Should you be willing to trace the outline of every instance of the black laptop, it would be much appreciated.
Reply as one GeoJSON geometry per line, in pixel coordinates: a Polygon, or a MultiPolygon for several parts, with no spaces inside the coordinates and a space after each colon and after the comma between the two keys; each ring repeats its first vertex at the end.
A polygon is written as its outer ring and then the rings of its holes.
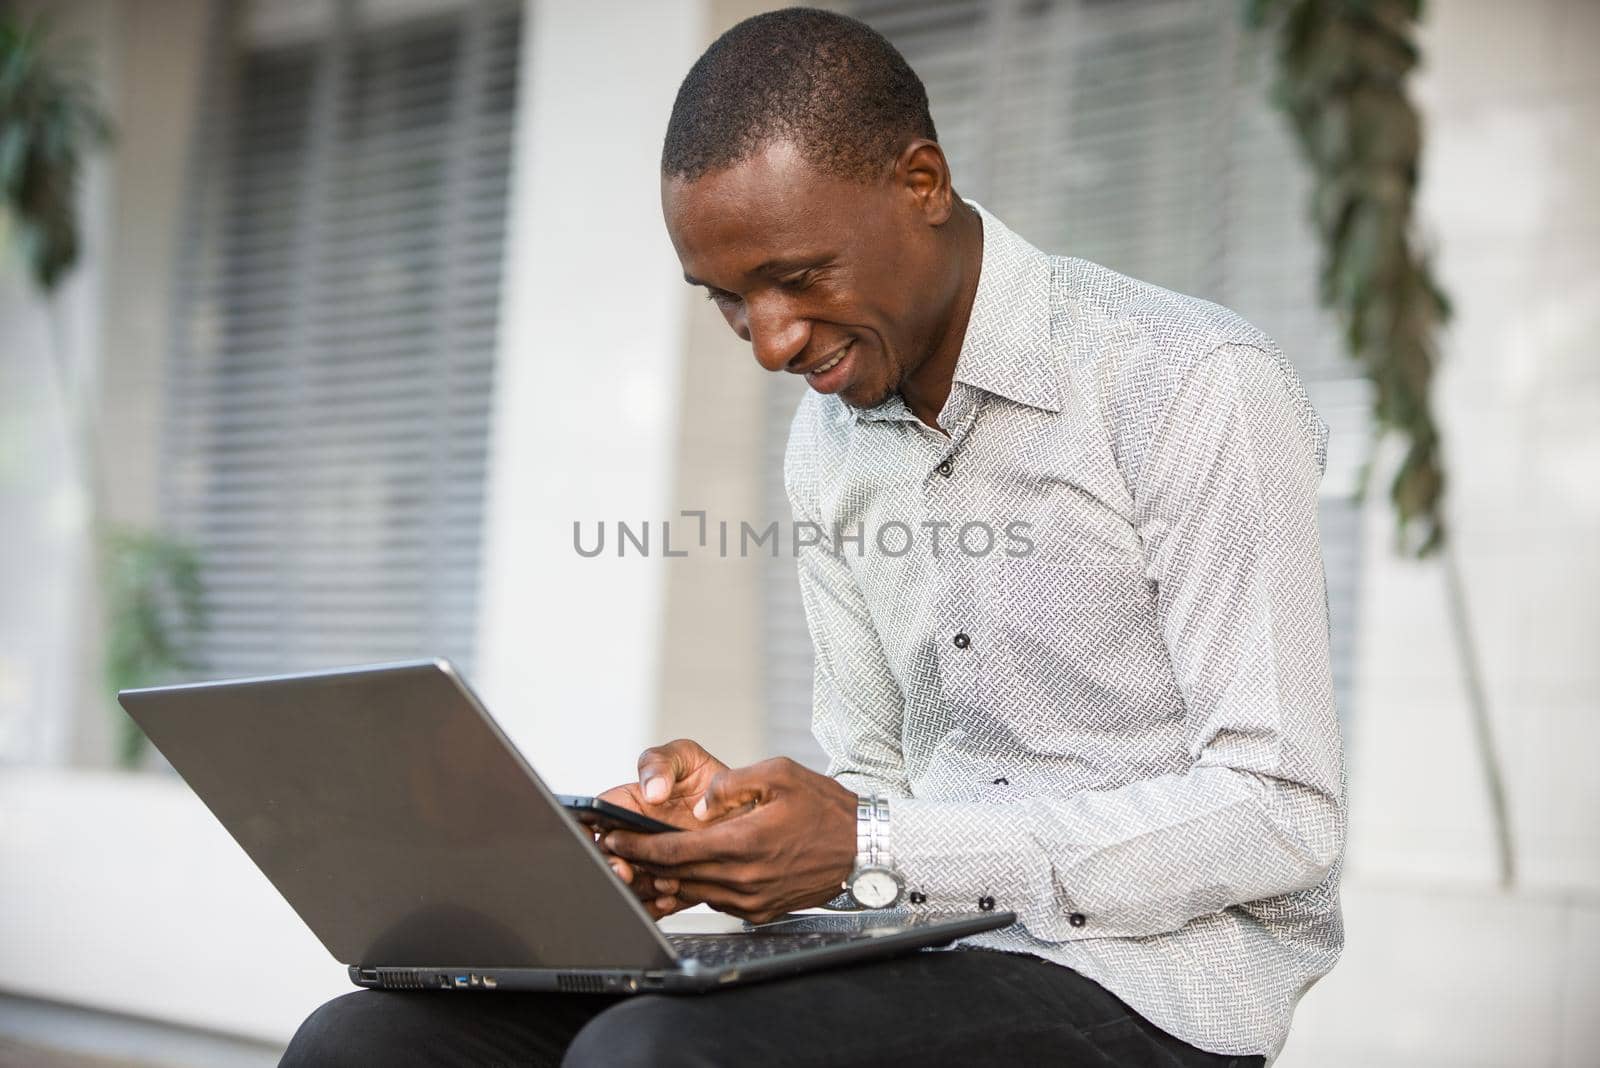
{"type": "Polygon", "coordinates": [[[719,914],[679,914],[658,925],[609,869],[586,829],[561,806],[447,661],[431,660],[315,673],[124,691],[118,700],[359,986],[415,990],[550,990],[620,994],[654,991],[702,991],[936,946],[1015,921],[1009,912],[915,914],[892,910],[794,915],[756,926],[719,914]]]}

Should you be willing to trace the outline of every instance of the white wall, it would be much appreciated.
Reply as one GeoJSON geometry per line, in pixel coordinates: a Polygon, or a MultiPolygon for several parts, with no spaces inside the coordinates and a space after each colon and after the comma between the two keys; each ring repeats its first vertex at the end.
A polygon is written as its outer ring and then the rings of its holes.
{"type": "Polygon", "coordinates": [[[1491,828],[1438,566],[1393,558],[1389,507],[1378,493],[1368,510],[1356,704],[1349,746],[1351,821],[1345,887],[1348,939],[1345,960],[1304,1000],[1281,1066],[1594,1065],[1600,1034],[1600,773],[1600,399],[1600,69],[1591,60],[1600,38],[1600,5],[1588,0],[1438,0],[1427,7],[1422,49],[1427,64],[1416,89],[1428,125],[1421,209],[1445,287],[1456,306],[1436,395],[1450,476],[1450,509],[1505,772],[1517,849],[1519,888],[1509,895],[1496,889],[1491,828]]]}
{"type": "MultiPolygon", "coordinates": [[[[56,289],[52,304],[41,301],[18,256],[0,239],[0,244],[0,421],[0,619],[0,762],[57,762],[73,755],[75,724],[72,713],[92,692],[99,679],[85,685],[77,666],[92,658],[96,647],[80,623],[93,608],[85,460],[100,371],[99,339],[113,178],[105,157],[96,155],[87,164],[81,198],[81,265],[56,289]]],[[[91,0],[51,12],[57,40],[78,42],[87,75],[100,84],[113,84],[120,66],[119,13],[108,0],[91,0]]],[[[26,12],[48,5],[21,5],[26,12]]],[[[116,119],[116,101],[106,102],[116,119]]]]}
{"type": "Polygon", "coordinates": [[[70,710],[80,690],[75,679],[81,644],[75,637],[80,619],[80,594],[88,565],[85,497],[77,477],[76,455],[82,443],[71,428],[53,368],[51,316],[32,299],[31,286],[9,262],[0,275],[0,590],[6,591],[0,599],[0,762],[52,762],[64,759],[70,748],[70,710]]]}
{"type": "Polygon", "coordinates": [[[703,46],[701,4],[692,0],[617,0],[580,4],[538,0],[531,6],[512,195],[510,251],[505,278],[486,522],[486,553],[476,682],[490,707],[537,768],[560,790],[593,793],[633,777],[637,753],[651,742],[663,614],[663,558],[580,557],[573,548],[571,524],[624,521],[657,523],[668,514],[685,321],[681,272],[661,222],[657,176],[661,140],[678,83],[703,46]]]}

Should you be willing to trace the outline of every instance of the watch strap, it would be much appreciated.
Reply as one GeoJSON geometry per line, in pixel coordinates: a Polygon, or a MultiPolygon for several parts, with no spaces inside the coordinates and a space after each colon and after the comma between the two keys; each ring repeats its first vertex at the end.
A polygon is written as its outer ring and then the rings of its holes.
{"type": "Polygon", "coordinates": [[[870,828],[871,855],[873,866],[893,870],[894,868],[890,837],[890,810],[888,798],[876,794],[872,799],[872,816],[870,828]]]}
{"type": "Polygon", "coordinates": [[[858,797],[857,809],[855,870],[860,870],[866,867],[872,866],[875,811],[874,798],[864,795],[858,797]]]}

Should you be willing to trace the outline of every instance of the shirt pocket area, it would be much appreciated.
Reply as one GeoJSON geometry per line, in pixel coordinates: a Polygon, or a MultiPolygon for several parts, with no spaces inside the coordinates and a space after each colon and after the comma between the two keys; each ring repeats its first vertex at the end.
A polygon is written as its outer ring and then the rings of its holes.
{"type": "MultiPolygon", "coordinates": [[[[995,579],[992,645],[985,659],[985,682],[992,695],[1026,721],[1037,722],[1036,734],[1051,736],[1064,727],[1085,731],[1125,732],[1131,727],[1169,723],[1184,713],[1157,618],[1155,583],[1145,578],[1136,561],[1063,563],[1018,556],[1000,561],[995,579]]],[[[1058,736],[1036,740],[1060,743],[1058,736]]]]}

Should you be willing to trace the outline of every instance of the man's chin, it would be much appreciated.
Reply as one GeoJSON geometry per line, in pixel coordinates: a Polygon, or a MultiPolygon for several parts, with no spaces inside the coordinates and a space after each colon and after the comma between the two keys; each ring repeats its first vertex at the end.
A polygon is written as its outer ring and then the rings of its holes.
{"type": "Polygon", "coordinates": [[[892,387],[886,387],[875,393],[848,388],[836,395],[845,405],[858,410],[865,410],[875,408],[884,403],[894,395],[895,391],[892,387]]]}

